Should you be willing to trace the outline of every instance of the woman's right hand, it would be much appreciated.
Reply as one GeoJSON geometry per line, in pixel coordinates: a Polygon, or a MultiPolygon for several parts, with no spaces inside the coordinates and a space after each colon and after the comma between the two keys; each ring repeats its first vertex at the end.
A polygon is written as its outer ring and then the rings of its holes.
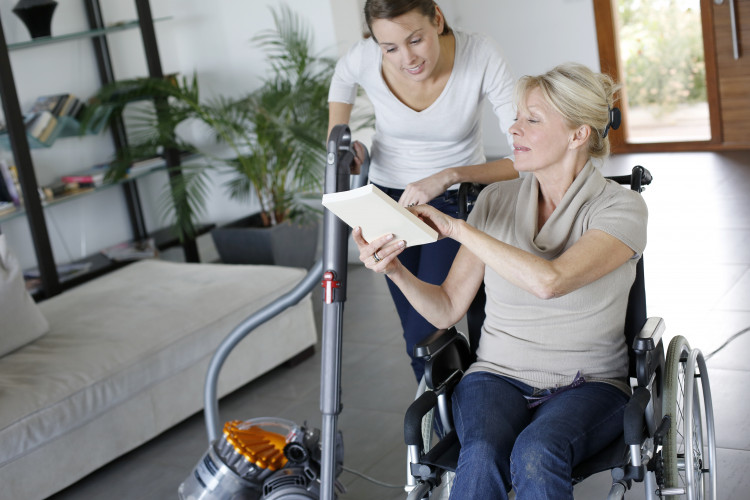
{"type": "Polygon", "coordinates": [[[355,227],[352,232],[353,240],[357,244],[360,254],[360,260],[368,269],[388,275],[397,270],[401,265],[397,257],[405,248],[405,243],[403,240],[393,241],[393,234],[387,234],[376,239],[371,242],[367,242],[364,238],[360,227],[355,227]]]}

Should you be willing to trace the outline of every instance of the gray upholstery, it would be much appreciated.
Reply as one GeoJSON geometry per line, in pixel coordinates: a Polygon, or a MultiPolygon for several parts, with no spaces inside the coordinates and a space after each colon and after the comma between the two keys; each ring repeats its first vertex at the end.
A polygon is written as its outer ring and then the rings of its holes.
{"type": "MultiPolygon", "coordinates": [[[[7,498],[41,499],[63,488],[111,460],[141,444],[201,409],[206,366],[219,341],[240,321],[291,288],[306,275],[302,269],[267,266],[174,263],[148,259],[126,267],[39,304],[51,328],[48,334],[0,359],[0,483],[7,498]]],[[[316,343],[316,333],[310,296],[264,325],[240,343],[227,362],[220,378],[219,391],[223,396],[316,343]]]]}

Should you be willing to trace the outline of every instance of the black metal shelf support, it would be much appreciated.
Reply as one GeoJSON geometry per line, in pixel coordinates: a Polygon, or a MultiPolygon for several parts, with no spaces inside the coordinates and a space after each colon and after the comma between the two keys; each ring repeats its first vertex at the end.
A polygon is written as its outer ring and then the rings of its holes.
{"type": "MultiPolygon", "coordinates": [[[[138,241],[146,240],[148,235],[137,185],[134,181],[123,182],[122,187],[126,202],[131,226],[133,240],[138,241]]],[[[100,80],[103,85],[115,82],[115,76],[106,35],[102,34],[92,38],[100,80]]],[[[100,5],[99,0],[85,0],[86,12],[90,29],[95,30],[104,29],[105,25],[100,5]]],[[[114,146],[117,151],[124,149],[128,144],[125,127],[121,117],[116,117],[110,123],[110,130],[114,146]]]]}
{"type": "Polygon", "coordinates": [[[45,220],[27,137],[17,93],[2,22],[0,20],[0,91],[10,143],[12,148],[18,172],[19,180],[23,193],[24,203],[41,278],[43,293],[47,298],[60,292],[61,288],[45,220]]]}
{"type": "MultiPolygon", "coordinates": [[[[135,0],[142,39],[150,77],[155,78],[163,78],[164,76],[159,53],[152,14],[148,0],[135,0]]],[[[168,173],[170,180],[174,177],[182,175],[180,167],[180,161],[179,152],[173,150],[169,150],[164,152],[168,173]]],[[[199,253],[195,239],[190,238],[182,242],[183,251],[187,262],[200,262],[199,253]]],[[[166,103],[154,102],[157,109],[161,106],[166,105],[166,103]]]]}

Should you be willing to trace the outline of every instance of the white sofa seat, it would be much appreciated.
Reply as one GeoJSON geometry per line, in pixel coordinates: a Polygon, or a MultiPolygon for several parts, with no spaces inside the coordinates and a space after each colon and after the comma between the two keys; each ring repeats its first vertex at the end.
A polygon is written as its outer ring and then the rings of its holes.
{"type": "MultiPolygon", "coordinates": [[[[275,266],[235,266],[219,264],[191,264],[146,260],[126,267],[38,304],[50,326],[49,333],[0,359],[0,482],[5,498],[41,499],[65,487],[101,466],[155,436],[201,409],[207,363],[221,340],[246,317],[289,290],[305,276],[305,270],[275,266]]],[[[260,327],[240,343],[225,364],[219,380],[219,395],[224,395],[315,344],[317,337],[310,296],[260,327]]]]}

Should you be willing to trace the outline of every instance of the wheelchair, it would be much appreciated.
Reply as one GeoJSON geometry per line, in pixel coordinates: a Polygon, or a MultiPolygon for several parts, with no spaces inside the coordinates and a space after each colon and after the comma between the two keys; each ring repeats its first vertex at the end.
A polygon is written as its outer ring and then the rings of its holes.
{"type": "MultiPolygon", "coordinates": [[[[623,434],[611,443],[602,443],[601,451],[573,468],[571,480],[574,485],[594,474],[610,470],[613,479],[608,499],[623,498],[635,481],[644,483],[646,498],[683,497],[691,500],[716,498],[717,461],[712,400],[705,360],[700,350],[691,348],[685,337],[677,336],[670,341],[665,357],[662,339],[665,329],[663,318],[647,317],[643,261],[638,261],[636,277],[630,291],[624,328],[629,356],[629,372],[632,394],[625,408],[623,434]]],[[[460,447],[452,422],[451,394],[473,359],[478,333],[470,332],[471,342],[453,327],[436,332],[416,346],[414,354],[426,360],[426,369],[415,400],[406,411],[404,433],[407,449],[407,500],[446,499],[452,476],[456,469],[460,447]],[[440,439],[433,444],[438,434],[433,427],[435,412],[441,421],[440,439]]],[[[609,177],[639,192],[651,181],[651,174],[644,168],[636,165],[630,175],[609,177]]],[[[469,322],[470,328],[482,322],[476,320],[469,322]]],[[[464,191],[475,187],[461,186],[464,191]]]]}

